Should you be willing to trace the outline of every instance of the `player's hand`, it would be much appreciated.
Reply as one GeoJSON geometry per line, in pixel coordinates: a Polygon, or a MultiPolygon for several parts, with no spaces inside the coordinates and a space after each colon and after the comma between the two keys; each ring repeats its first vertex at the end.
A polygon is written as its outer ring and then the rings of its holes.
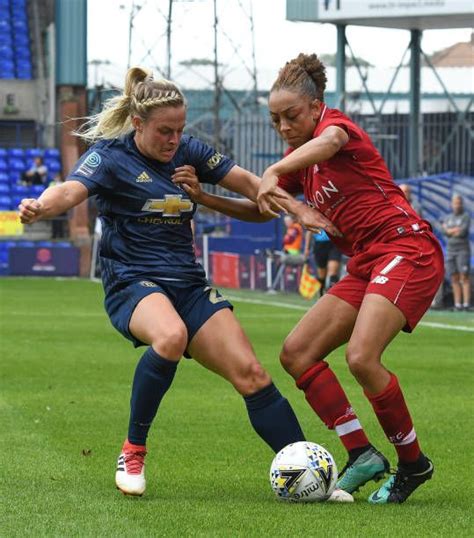
{"type": "Polygon", "coordinates": [[[319,233],[324,230],[331,235],[338,237],[342,237],[342,234],[332,222],[319,211],[304,204],[300,204],[295,212],[295,216],[301,225],[312,233],[319,233]]]}
{"type": "Polygon", "coordinates": [[[286,212],[286,208],[281,205],[281,200],[287,198],[287,195],[282,190],[277,188],[278,182],[278,176],[269,167],[263,174],[259,187],[256,200],[260,213],[269,217],[279,217],[279,211],[286,212]]]}
{"type": "Polygon", "coordinates": [[[173,182],[181,187],[189,196],[193,202],[198,203],[202,197],[203,191],[194,167],[189,165],[184,165],[175,169],[175,173],[171,176],[173,182]]]}
{"type": "Polygon", "coordinates": [[[27,198],[22,200],[18,207],[19,211],[19,215],[21,223],[26,224],[31,224],[39,220],[42,214],[43,206],[38,200],[34,199],[27,198]]]}

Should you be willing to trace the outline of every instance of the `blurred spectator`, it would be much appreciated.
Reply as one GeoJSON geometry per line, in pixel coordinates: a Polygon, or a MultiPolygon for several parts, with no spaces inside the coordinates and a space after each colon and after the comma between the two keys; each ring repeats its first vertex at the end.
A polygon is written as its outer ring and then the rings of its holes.
{"type": "Polygon", "coordinates": [[[290,215],[285,215],[284,219],[284,223],[286,227],[286,231],[283,240],[283,251],[288,254],[293,255],[297,255],[302,253],[303,237],[303,229],[301,225],[290,215]]]}
{"type": "Polygon", "coordinates": [[[422,208],[420,204],[412,198],[412,194],[410,185],[406,184],[400,184],[399,187],[401,189],[405,196],[407,200],[415,211],[417,212],[420,217],[423,217],[422,212],[422,208]]]}
{"type": "Polygon", "coordinates": [[[321,297],[324,293],[326,288],[326,281],[328,280],[328,289],[339,281],[341,264],[341,260],[342,254],[336,246],[332,242],[325,231],[321,230],[319,234],[306,233],[304,258],[308,258],[311,248],[311,246],[317,270],[317,277],[321,285],[320,292],[321,297]]]}
{"type": "Polygon", "coordinates": [[[458,311],[465,310],[470,310],[470,259],[471,255],[469,238],[470,216],[464,209],[462,196],[456,194],[452,196],[451,205],[453,212],[446,217],[443,222],[442,227],[444,233],[447,237],[446,270],[450,277],[453,291],[454,303],[454,310],[458,311]]]}
{"type": "Polygon", "coordinates": [[[22,174],[22,180],[25,185],[46,185],[48,169],[44,163],[43,158],[38,156],[34,160],[32,166],[22,174]]]}

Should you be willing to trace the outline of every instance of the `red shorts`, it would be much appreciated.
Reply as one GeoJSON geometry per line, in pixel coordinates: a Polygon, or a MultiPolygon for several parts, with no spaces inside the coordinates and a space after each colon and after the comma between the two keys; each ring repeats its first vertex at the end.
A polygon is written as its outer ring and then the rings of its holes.
{"type": "Polygon", "coordinates": [[[444,264],[442,250],[435,236],[429,230],[395,238],[391,241],[374,243],[368,248],[350,259],[347,266],[348,275],[330,289],[328,293],[344,300],[358,310],[366,294],[378,294],[384,296],[400,309],[407,321],[404,331],[411,332],[429,307],[444,278],[444,264]]]}

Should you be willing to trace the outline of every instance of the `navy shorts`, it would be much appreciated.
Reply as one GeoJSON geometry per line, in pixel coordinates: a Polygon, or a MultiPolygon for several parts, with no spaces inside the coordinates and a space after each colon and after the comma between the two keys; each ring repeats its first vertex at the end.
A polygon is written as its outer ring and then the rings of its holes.
{"type": "Polygon", "coordinates": [[[340,262],[341,260],[342,254],[336,246],[330,241],[314,241],[313,251],[315,262],[317,267],[321,269],[326,269],[329,261],[335,261],[340,262]]]}
{"type": "Polygon", "coordinates": [[[199,329],[215,312],[225,308],[233,309],[232,304],[223,297],[216,289],[209,286],[205,280],[199,282],[177,281],[167,281],[159,279],[143,277],[120,282],[120,287],[115,286],[106,293],[104,304],[113,326],[136,346],[147,345],[136,338],[129,332],[129,325],[131,317],[138,303],[145,297],[153,293],[162,293],[168,298],[183,321],[187,329],[188,335],[188,344],[199,329]]]}

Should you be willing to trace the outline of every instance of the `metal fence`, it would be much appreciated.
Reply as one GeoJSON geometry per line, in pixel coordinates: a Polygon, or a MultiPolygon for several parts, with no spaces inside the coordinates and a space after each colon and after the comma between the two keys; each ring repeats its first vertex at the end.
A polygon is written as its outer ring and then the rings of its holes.
{"type": "MultiPolygon", "coordinates": [[[[419,172],[420,176],[442,173],[447,171],[474,176],[474,160],[473,147],[474,129],[473,124],[474,112],[460,113],[431,113],[422,115],[420,130],[421,134],[422,168],[419,172]]],[[[267,166],[281,158],[286,146],[274,131],[267,117],[241,114],[226,122],[224,151],[231,155],[239,165],[252,171],[257,174],[261,174],[267,166]]],[[[377,148],[381,153],[394,177],[398,179],[409,177],[409,122],[410,118],[408,114],[387,114],[379,115],[353,114],[352,119],[368,132],[377,148]]],[[[195,128],[199,128],[200,134],[210,126],[201,127],[195,123],[195,128]]]]}

